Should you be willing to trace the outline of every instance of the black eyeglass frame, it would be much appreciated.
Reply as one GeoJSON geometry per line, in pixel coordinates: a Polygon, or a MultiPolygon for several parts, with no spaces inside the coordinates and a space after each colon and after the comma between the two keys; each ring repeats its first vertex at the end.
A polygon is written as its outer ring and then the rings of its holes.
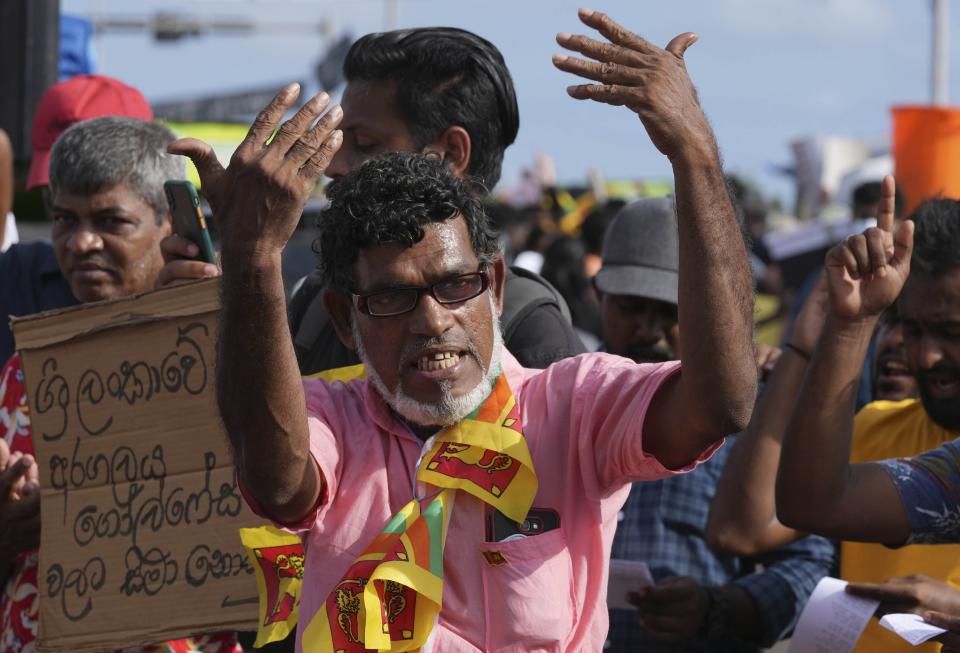
{"type": "Polygon", "coordinates": [[[351,292],[354,303],[359,312],[374,318],[387,317],[393,317],[411,312],[417,307],[421,298],[424,294],[430,294],[433,299],[442,305],[460,304],[482,295],[490,286],[490,279],[488,270],[485,265],[480,270],[451,277],[438,282],[429,286],[412,286],[393,288],[363,294],[351,292]],[[399,292],[405,291],[417,291],[416,298],[410,307],[402,311],[386,314],[371,313],[368,304],[369,298],[383,294],[399,292]],[[479,290],[470,296],[450,301],[446,301],[437,296],[435,289],[438,286],[469,277],[478,277],[482,280],[479,290]]]}

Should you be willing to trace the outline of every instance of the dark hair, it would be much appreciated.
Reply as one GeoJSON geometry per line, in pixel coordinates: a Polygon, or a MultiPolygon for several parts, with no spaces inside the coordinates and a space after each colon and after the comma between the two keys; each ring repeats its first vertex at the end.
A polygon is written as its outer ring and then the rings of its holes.
{"type": "Polygon", "coordinates": [[[72,124],[58,137],[53,146],[49,166],[49,186],[51,194],[66,192],[81,195],[90,195],[115,185],[124,184],[153,209],[158,224],[162,222],[170,212],[163,185],[166,180],[185,178],[185,157],[167,154],[167,145],[177,138],[169,128],[159,123],[122,116],[104,116],[72,124]]]}
{"type": "MultiPolygon", "coordinates": [[[[871,216],[860,215],[866,210],[864,207],[870,207],[880,202],[882,191],[882,182],[876,181],[864,182],[855,187],[852,194],[852,207],[855,218],[871,216]]],[[[901,190],[898,186],[895,191],[895,216],[902,216],[904,201],[904,197],[901,190]]]]}
{"type": "Polygon", "coordinates": [[[320,257],[320,270],[326,285],[346,293],[352,289],[352,267],[362,249],[382,243],[395,242],[410,247],[424,238],[424,226],[461,216],[465,219],[474,252],[481,263],[492,263],[499,255],[498,235],[493,229],[476,194],[441,161],[414,153],[392,153],[381,158],[370,160],[347,174],[328,190],[330,206],[321,213],[318,223],[319,234],[314,246],[320,257]]]}
{"type": "Polygon", "coordinates": [[[587,251],[582,241],[566,236],[559,236],[545,250],[541,275],[558,290],[567,302],[570,309],[574,326],[599,336],[601,332],[600,316],[598,307],[586,299],[591,285],[584,266],[584,261],[587,251]]]}
{"type": "Polygon", "coordinates": [[[960,265],[960,201],[951,199],[936,198],[927,200],[918,206],[910,217],[915,223],[914,247],[911,260],[912,269],[932,275],[939,276],[960,265]]]}
{"type": "Polygon", "coordinates": [[[420,150],[451,126],[462,126],[470,136],[472,149],[468,169],[472,183],[489,190],[499,181],[504,150],[515,140],[519,125],[519,113],[512,80],[499,50],[488,41],[468,31],[446,27],[434,27],[399,30],[369,34],[360,38],[349,50],[344,63],[344,76],[348,82],[359,80],[395,80],[398,109],[409,127],[416,147],[420,150]]]}
{"type": "Polygon", "coordinates": [[[626,202],[620,199],[611,199],[593,209],[586,217],[581,225],[581,239],[589,254],[601,255],[603,239],[607,229],[616,213],[625,206],[626,202]]]}

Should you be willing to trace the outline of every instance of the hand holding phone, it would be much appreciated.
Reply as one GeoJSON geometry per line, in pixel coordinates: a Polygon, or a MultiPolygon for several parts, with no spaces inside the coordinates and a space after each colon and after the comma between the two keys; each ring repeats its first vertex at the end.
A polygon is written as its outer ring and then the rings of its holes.
{"type": "Polygon", "coordinates": [[[163,184],[173,218],[174,231],[180,236],[194,243],[199,249],[200,253],[197,259],[216,265],[217,261],[210,234],[201,210],[199,197],[192,183],[184,180],[168,180],[163,184]]]}

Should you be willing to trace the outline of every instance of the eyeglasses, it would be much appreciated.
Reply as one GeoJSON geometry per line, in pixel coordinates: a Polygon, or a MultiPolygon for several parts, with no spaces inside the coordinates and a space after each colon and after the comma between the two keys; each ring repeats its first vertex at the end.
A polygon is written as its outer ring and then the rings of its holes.
{"type": "Polygon", "coordinates": [[[485,268],[480,271],[464,274],[444,280],[427,287],[407,287],[390,289],[366,294],[352,293],[357,309],[362,313],[375,317],[389,317],[403,314],[412,311],[417,305],[422,294],[429,294],[439,303],[444,305],[457,304],[475,298],[487,290],[489,286],[489,277],[485,268]]]}

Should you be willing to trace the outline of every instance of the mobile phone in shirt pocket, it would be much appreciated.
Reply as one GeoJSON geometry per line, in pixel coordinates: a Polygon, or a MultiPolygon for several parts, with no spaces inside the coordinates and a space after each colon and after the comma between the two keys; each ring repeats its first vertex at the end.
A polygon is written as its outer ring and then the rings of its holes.
{"type": "Polygon", "coordinates": [[[563,651],[574,630],[579,613],[574,587],[572,562],[563,527],[536,536],[497,542],[486,542],[481,545],[482,569],[486,631],[486,650],[499,653],[514,652],[546,652],[563,651]]]}

